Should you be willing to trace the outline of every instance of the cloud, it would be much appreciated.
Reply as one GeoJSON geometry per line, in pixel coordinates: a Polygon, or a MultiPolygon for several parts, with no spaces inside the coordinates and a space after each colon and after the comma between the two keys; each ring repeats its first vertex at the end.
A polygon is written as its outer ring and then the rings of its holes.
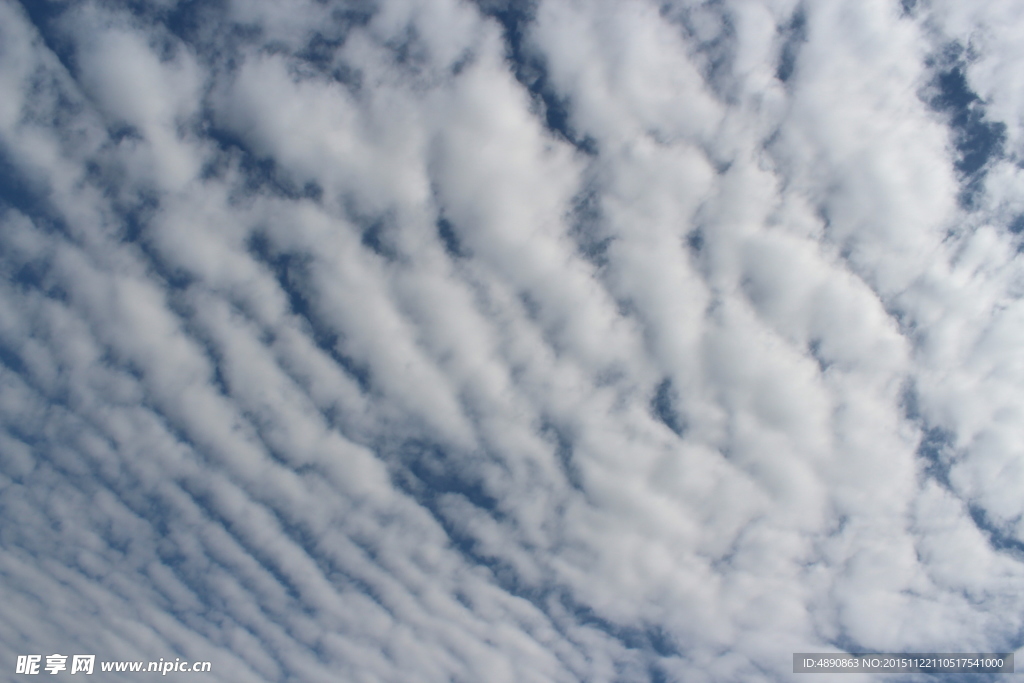
{"type": "Polygon", "coordinates": [[[592,681],[789,680],[793,651],[1013,651],[1021,645],[1022,525],[1020,427],[1024,411],[1021,305],[1018,55],[1013,8],[1008,3],[776,2],[427,2],[0,4],[0,569],[3,573],[3,654],[95,653],[102,660],[211,660],[213,680],[592,681]]]}

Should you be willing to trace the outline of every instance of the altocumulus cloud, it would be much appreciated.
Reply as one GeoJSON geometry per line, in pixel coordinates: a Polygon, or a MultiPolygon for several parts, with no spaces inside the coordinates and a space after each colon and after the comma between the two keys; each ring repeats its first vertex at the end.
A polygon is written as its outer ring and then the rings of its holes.
{"type": "Polygon", "coordinates": [[[94,653],[104,660],[211,660],[210,681],[790,681],[793,651],[1012,651],[1024,645],[1024,102],[1024,8],[1011,0],[707,0],[414,0],[2,1],[0,15],[0,658],[9,672],[18,653],[94,653]]]}

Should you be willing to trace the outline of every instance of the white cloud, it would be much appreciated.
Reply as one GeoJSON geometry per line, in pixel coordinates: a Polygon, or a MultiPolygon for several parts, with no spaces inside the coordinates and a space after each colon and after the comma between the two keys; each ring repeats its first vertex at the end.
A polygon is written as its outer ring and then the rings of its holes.
{"type": "Polygon", "coordinates": [[[792,652],[858,647],[885,651],[1001,650],[1020,646],[1024,383],[1018,359],[1021,339],[1018,150],[1016,14],[1009,4],[816,3],[471,3],[391,1],[378,3],[232,3],[204,9],[88,3],[34,14],[0,5],[0,364],[0,571],[4,571],[3,654],[94,652],[102,659],[210,659],[215,680],[596,681],[788,679],[792,652]],[[956,116],[933,105],[938,73],[960,67],[988,132],[1005,125],[1006,145],[966,178],[956,116]]]}

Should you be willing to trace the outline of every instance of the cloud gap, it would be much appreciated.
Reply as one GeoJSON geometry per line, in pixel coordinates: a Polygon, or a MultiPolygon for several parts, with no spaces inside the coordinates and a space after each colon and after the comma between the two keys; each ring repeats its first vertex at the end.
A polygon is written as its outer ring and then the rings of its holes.
{"type": "Polygon", "coordinates": [[[308,334],[318,348],[326,354],[356,382],[364,393],[370,391],[372,384],[372,377],[370,368],[341,352],[339,346],[343,339],[343,333],[331,329],[316,316],[310,297],[308,269],[313,259],[312,255],[277,251],[265,234],[256,231],[248,242],[250,256],[270,270],[278,285],[288,298],[291,310],[307,327],[308,334]]]}
{"type": "Polygon", "coordinates": [[[796,67],[798,54],[801,46],[807,39],[806,13],[803,7],[799,5],[793,13],[789,23],[780,31],[783,41],[776,73],[776,77],[784,83],[789,81],[796,67]]]}
{"type": "Polygon", "coordinates": [[[651,401],[651,409],[655,417],[680,438],[684,436],[687,430],[684,418],[680,415],[677,407],[678,397],[678,392],[670,378],[665,378],[658,385],[654,396],[651,401]]]}
{"type": "MultiPolygon", "coordinates": [[[[958,154],[954,167],[961,175],[964,184],[960,197],[961,205],[969,209],[976,206],[982,192],[987,167],[995,160],[1002,158],[1006,134],[1006,125],[1000,121],[987,121],[985,104],[977,94],[970,89],[965,73],[968,63],[958,59],[951,65],[937,72],[931,88],[938,91],[929,98],[928,103],[934,110],[948,117],[953,143],[958,154]]],[[[953,46],[953,54],[959,52],[958,46],[953,46]]]]}
{"type": "Polygon", "coordinates": [[[530,24],[535,21],[536,4],[534,0],[519,2],[512,0],[499,0],[495,2],[478,1],[482,12],[498,21],[502,28],[507,48],[507,55],[516,79],[528,92],[541,113],[545,127],[554,136],[567,142],[585,155],[592,156],[598,154],[597,141],[588,135],[580,136],[570,123],[571,102],[557,93],[550,81],[543,56],[530,48],[528,36],[530,24]]]}

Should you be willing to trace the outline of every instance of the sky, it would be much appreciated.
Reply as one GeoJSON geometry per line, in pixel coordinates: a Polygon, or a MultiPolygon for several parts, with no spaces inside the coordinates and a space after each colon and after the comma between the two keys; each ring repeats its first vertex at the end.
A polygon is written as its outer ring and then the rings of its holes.
{"type": "MultiPolygon", "coordinates": [[[[827,681],[837,676],[792,673],[793,652],[1012,652],[1024,648],[1024,3],[999,0],[0,0],[0,665],[12,681],[19,654],[95,654],[99,660],[203,660],[213,671],[169,678],[224,682],[585,683],[827,681]]],[[[993,677],[842,674],[840,681],[986,681],[993,677]]]]}

